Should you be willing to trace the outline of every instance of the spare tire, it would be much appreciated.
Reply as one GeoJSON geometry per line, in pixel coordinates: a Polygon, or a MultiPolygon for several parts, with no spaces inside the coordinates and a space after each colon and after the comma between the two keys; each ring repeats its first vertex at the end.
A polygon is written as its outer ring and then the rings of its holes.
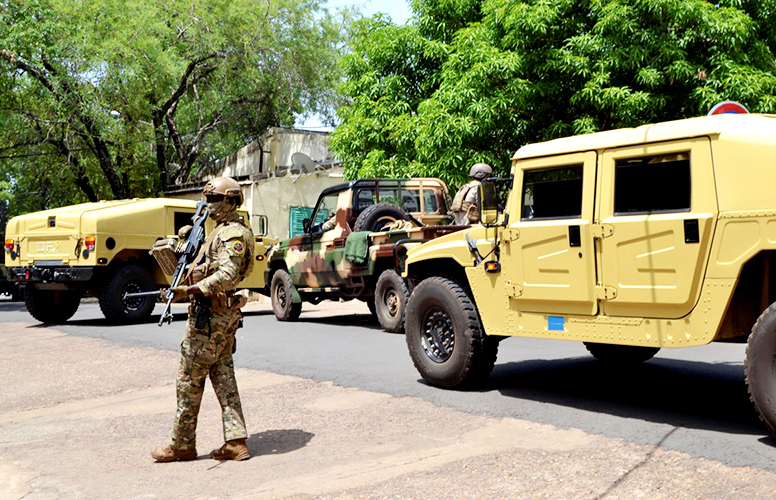
{"type": "Polygon", "coordinates": [[[398,207],[387,203],[379,203],[370,206],[363,210],[359,215],[354,224],[353,230],[357,232],[360,231],[367,231],[374,232],[379,231],[387,225],[398,220],[408,220],[409,216],[405,211],[398,207]]]}

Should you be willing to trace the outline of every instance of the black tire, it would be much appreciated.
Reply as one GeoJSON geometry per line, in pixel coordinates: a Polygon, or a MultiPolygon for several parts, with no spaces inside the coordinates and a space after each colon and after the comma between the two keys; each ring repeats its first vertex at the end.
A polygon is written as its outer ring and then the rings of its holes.
{"type": "Polygon", "coordinates": [[[645,362],[655,356],[660,349],[656,347],[620,345],[584,342],[585,347],[597,360],[610,365],[632,365],[645,362]]]}
{"type": "Polygon", "coordinates": [[[149,271],[142,267],[135,265],[124,265],[113,270],[104,281],[98,293],[98,301],[103,314],[110,322],[121,324],[140,322],[147,319],[151,314],[157,301],[156,297],[145,297],[123,300],[124,293],[132,293],[156,290],[157,287],[149,271]]]}
{"type": "Polygon", "coordinates": [[[406,308],[409,297],[409,292],[406,283],[394,270],[388,269],[381,273],[376,284],[374,301],[375,305],[375,314],[383,329],[387,332],[394,333],[403,332],[406,308]]]}
{"type": "Polygon", "coordinates": [[[271,301],[274,314],[279,321],[295,321],[301,315],[302,303],[292,303],[292,283],[291,278],[288,272],[281,269],[274,273],[271,283],[271,301]]]}
{"type": "Polygon", "coordinates": [[[772,436],[776,438],[776,361],[776,309],[776,303],[769,306],[760,316],[753,327],[748,339],[745,364],[745,378],[750,398],[759,414],[772,436]]]}
{"type": "Polygon", "coordinates": [[[415,367],[429,384],[444,388],[471,388],[484,381],[490,374],[497,358],[498,338],[485,336],[474,305],[462,287],[449,278],[434,277],[423,281],[413,290],[408,303],[405,324],[407,345],[415,367]]]}
{"type": "Polygon", "coordinates": [[[365,301],[370,313],[374,319],[377,319],[377,315],[375,303],[375,299],[374,297],[370,297],[365,300],[365,301]]]}
{"type": "Polygon", "coordinates": [[[24,288],[24,299],[27,310],[34,318],[43,323],[53,324],[64,323],[74,315],[78,308],[82,297],[82,292],[78,291],[62,290],[42,290],[31,284],[27,284],[24,288]]]}
{"type": "Polygon", "coordinates": [[[400,208],[390,204],[384,203],[379,203],[368,207],[361,212],[355,221],[353,231],[366,231],[375,232],[379,231],[385,226],[398,220],[407,220],[409,216],[405,211],[400,208]]]}

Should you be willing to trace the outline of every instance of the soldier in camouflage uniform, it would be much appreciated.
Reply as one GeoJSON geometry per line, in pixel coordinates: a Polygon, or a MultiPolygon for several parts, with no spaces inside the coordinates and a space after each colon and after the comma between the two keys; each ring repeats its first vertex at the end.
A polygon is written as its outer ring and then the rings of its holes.
{"type": "Polygon", "coordinates": [[[460,188],[456,194],[451,207],[454,217],[454,224],[461,225],[476,224],[479,220],[478,202],[479,194],[479,187],[483,180],[488,178],[492,174],[492,170],[490,166],[484,163],[477,163],[471,167],[469,175],[471,181],[460,188]]]}
{"type": "Polygon", "coordinates": [[[195,431],[206,378],[209,376],[222,410],[225,445],[211,453],[210,457],[219,460],[244,460],[250,457],[246,444],[247,433],[236,382],[232,355],[235,350],[235,333],[241,319],[240,308],[247,302],[243,297],[234,293],[235,286],[250,273],[253,262],[254,237],[250,229],[236,211],[243,201],[240,185],[232,178],[217,178],[208,182],[203,191],[208,205],[209,215],[218,223],[203,245],[195,262],[200,262],[204,256],[204,263],[195,267],[184,285],[172,289],[177,301],[189,295],[191,300],[185,337],[181,345],[181,362],[176,381],[177,407],[170,443],[153,451],[151,457],[162,462],[193,459],[197,458],[195,431]]]}

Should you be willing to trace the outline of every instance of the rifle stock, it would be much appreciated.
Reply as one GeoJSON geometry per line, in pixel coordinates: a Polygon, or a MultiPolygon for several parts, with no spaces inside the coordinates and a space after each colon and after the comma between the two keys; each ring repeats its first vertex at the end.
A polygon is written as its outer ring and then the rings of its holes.
{"type": "Polygon", "coordinates": [[[168,325],[172,322],[173,316],[170,310],[174,294],[170,289],[180,285],[190,267],[194,264],[194,260],[199,252],[201,246],[205,239],[205,223],[209,214],[206,203],[204,200],[197,203],[197,211],[192,217],[193,226],[186,239],[181,256],[178,261],[174,275],[170,286],[165,293],[166,304],[158,324],[160,326],[167,321],[168,325]]]}

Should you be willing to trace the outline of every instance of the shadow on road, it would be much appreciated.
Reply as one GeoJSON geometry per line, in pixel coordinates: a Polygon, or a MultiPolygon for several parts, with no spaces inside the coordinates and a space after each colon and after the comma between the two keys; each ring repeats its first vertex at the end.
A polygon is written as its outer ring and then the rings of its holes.
{"type": "MultiPolygon", "coordinates": [[[[592,359],[574,358],[559,360],[534,360],[496,365],[487,385],[487,390],[497,390],[505,396],[554,404],[627,418],[634,418],[681,427],[704,429],[728,433],[761,435],[767,432],[749,399],[745,383],[743,366],[739,364],[711,363],[656,358],[646,363],[624,369],[607,367],[592,359]]],[[[776,445],[776,440],[771,438],[766,444],[776,445]]]]}
{"type": "Polygon", "coordinates": [[[243,311],[243,317],[261,316],[265,316],[274,315],[274,313],[270,310],[268,311],[243,311]]]}
{"type": "Polygon", "coordinates": [[[382,330],[379,322],[370,314],[359,314],[339,315],[315,317],[305,317],[304,311],[301,316],[297,321],[299,323],[304,323],[349,326],[356,326],[376,330],[382,330]]]}
{"type": "Polygon", "coordinates": [[[0,304],[0,312],[7,311],[22,311],[26,310],[25,303],[23,302],[18,302],[2,301],[0,304]]]}
{"type": "Polygon", "coordinates": [[[245,441],[252,456],[263,455],[274,455],[287,453],[305,447],[310,440],[314,437],[313,433],[297,429],[286,429],[282,430],[269,430],[252,435],[245,441]]]}
{"type": "MultiPolygon", "coordinates": [[[[64,323],[39,323],[29,326],[29,328],[42,328],[59,326],[63,325],[78,326],[122,327],[134,325],[153,324],[158,324],[160,316],[153,314],[142,321],[130,323],[114,323],[104,318],[94,318],[78,320],[69,320],[64,323]]],[[[243,313],[244,317],[271,315],[271,311],[252,311],[243,313]]],[[[181,321],[185,322],[187,319],[187,312],[178,312],[173,314],[173,322],[181,321]]],[[[0,304],[0,312],[7,310],[24,310],[23,302],[19,308],[8,308],[9,304],[0,304]]]]}
{"type": "MultiPolygon", "coordinates": [[[[62,326],[96,326],[108,328],[119,327],[123,327],[135,325],[154,324],[158,324],[161,315],[152,315],[142,321],[131,323],[114,323],[104,318],[94,318],[78,320],[69,320],[64,323],[39,323],[31,325],[27,328],[42,328],[62,326]]],[[[187,312],[180,312],[178,313],[173,313],[173,322],[185,322],[187,319],[187,312]]]]}

